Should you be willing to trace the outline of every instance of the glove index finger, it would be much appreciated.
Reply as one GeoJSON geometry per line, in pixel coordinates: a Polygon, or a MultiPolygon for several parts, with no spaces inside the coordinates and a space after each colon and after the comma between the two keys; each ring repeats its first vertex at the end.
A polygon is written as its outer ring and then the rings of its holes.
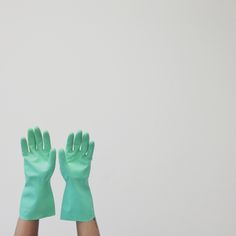
{"type": "Polygon", "coordinates": [[[67,173],[66,168],[67,164],[66,157],[64,149],[60,149],[59,152],[59,160],[60,168],[62,175],[64,178],[65,179],[66,179],[67,173]]]}
{"type": "Polygon", "coordinates": [[[49,158],[50,163],[53,169],[55,168],[56,160],[56,149],[54,149],[50,151],[49,158]]]}
{"type": "Polygon", "coordinates": [[[65,153],[64,149],[60,149],[59,152],[59,156],[58,154],[59,158],[60,165],[65,165],[66,164],[66,160],[65,153]]]}
{"type": "Polygon", "coordinates": [[[92,160],[94,151],[95,144],[94,141],[92,141],[89,143],[89,147],[88,150],[87,155],[86,155],[88,159],[92,160]]]}
{"type": "Polygon", "coordinates": [[[49,132],[48,131],[44,131],[46,132],[43,132],[43,136],[44,150],[49,152],[51,148],[51,144],[49,132]]]}

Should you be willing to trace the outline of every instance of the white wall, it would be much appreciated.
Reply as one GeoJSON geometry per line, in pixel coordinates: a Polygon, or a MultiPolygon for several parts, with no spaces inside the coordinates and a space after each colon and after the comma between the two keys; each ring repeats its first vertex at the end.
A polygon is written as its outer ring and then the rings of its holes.
{"type": "MultiPolygon", "coordinates": [[[[1,0],[0,5],[0,144],[1,148],[0,181],[0,235],[12,235],[18,215],[19,201],[24,182],[23,165],[19,142],[20,138],[25,135],[29,127],[39,126],[50,131],[53,144],[56,148],[64,147],[68,132],[80,129],[88,131],[96,144],[90,179],[98,222],[102,236],[140,236],[144,235],[157,236],[236,236],[236,88],[236,2],[228,0],[222,1],[204,0],[192,1],[176,0],[158,1],[139,0],[99,1],[11,1],[1,0]]],[[[52,182],[57,208],[57,217],[41,220],[40,235],[75,235],[75,227],[73,222],[59,221],[60,207],[64,186],[58,163],[52,182]]]]}

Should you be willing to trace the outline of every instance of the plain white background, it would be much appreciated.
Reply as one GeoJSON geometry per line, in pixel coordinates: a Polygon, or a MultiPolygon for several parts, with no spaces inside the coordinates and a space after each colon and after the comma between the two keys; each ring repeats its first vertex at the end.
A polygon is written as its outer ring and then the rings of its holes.
{"type": "MultiPolygon", "coordinates": [[[[0,0],[0,140],[1,144],[0,167],[0,234],[5,236],[13,234],[18,214],[19,201],[24,182],[23,165],[19,142],[21,137],[26,135],[28,128],[38,126],[50,132],[53,146],[58,149],[65,146],[66,138],[69,133],[80,129],[89,132],[96,145],[90,180],[98,223],[102,236],[131,236],[135,235],[166,236],[236,236],[236,65],[236,2],[232,0],[216,1],[210,0],[186,1],[182,0],[152,1],[145,0],[89,1],[12,1],[0,0]]],[[[40,235],[75,235],[75,222],[67,222],[59,220],[64,181],[61,177],[58,162],[52,181],[56,204],[57,216],[41,220],[40,235]]]]}

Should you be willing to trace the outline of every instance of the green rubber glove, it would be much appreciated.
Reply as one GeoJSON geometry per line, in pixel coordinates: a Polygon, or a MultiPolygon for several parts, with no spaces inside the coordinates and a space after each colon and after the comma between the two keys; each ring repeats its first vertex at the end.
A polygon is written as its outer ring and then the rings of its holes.
{"type": "Polygon", "coordinates": [[[24,138],[21,139],[21,143],[22,153],[24,158],[24,162],[25,184],[21,198],[20,207],[20,218],[27,220],[35,220],[50,216],[55,215],[55,211],[54,200],[52,191],[50,183],[50,179],[55,169],[56,153],[55,149],[51,151],[51,146],[49,134],[47,131],[42,134],[39,128],[33,129],[28,129],[28,145],[26,139],[24,138]]]}
{"type": "Polygon", "coordinates": [[[60,169],[63,177],[66,182],[66,185],[63,198],[61,210],[61,219],[65,220],[80,221],[84,222],[92,220],[95,216],[92,196],[89,185],[88,180],[90,172],[91,164],[94,148],[94,142],[89,142],[89,134],[86,133],[82,135],[82,131],[78,131],[74,139],[74,135],[73,133],[69,135],[67,141],[66,150],[65,152],[62,148],[59,152],[60,169]]]}

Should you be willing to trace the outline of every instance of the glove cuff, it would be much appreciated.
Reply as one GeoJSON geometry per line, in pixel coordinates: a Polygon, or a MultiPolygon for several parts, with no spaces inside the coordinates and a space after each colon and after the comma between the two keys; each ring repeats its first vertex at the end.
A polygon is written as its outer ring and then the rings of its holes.
{"type": "Polygon", "coordinates": [[[50,181],[45,182],[43,181],[37,180],[33,180],[31,181],[27,181],[25,184],[24,189],[22,193],[20,205],[20,217],[21,219],[30,220],[35,220],[55,215],[55,208],[54,199],[51,187],[50,181]]]}
{"type": "Polygon", "coordinates": [[[92,196],[89,185],[88,180],[68,179],[66,183],[65,191],[64,192],[61,210],[61,219],[64,220],[78,221],[85,222],[89,221],[95,218],[94,208],[92,196]]]}

